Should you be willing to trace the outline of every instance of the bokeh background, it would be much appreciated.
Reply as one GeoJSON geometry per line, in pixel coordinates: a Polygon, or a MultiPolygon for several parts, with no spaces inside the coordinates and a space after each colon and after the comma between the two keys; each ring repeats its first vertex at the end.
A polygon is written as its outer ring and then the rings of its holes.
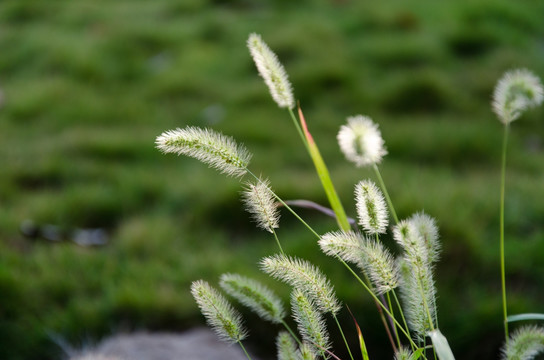
{"type": "MultiPolygon", "coordinates": [[[[239,200],[240,182],[223,176],[192,159],[161,155],[154,147],[155,137],[165,130],[188,125],[206,126],[235,137],[253,152],[252,171],[270,178],[273,188],[285,199],[303,198],[326,204],[325,195],[289,118],[271,99],[244,45],[249,33],[258,31],[283,61],[348,213],[354,215],[353,187],[358,180],[374,176],[370,170],[355,168],[343,159],[334,137],[348,115],[367,114],[380,125],[389,153],[380,168],[401,219],[421,209],[438,219],[444,251],[437,269],[439,324],[459,359],[496,359],[502,339],[498,235],[500,151],[503,128],[490,111],[490,97],[496,81],[507,69],[525,67],[544,77],[544,1],[471,1],[239,0],[94,0],[48,1],[5,0],[0,3],[0,255],[0,359],[60,359],[59,339],[76,347],[91,344],[112,333],[136,330],[181,331],[204,323],[187,289],[191,281],[202,278],[215,285],[221,272],[240,272],[263,280],[288,299],[288,289],[258,272],[258,259],[276,252],[274,239],[253,227],[239,200]],[[105,246],[78,246],[74,241],[79,230],[98,229],[107,236],[105,246]]],[[[529,112],[512,126],[508,158],[506,224],[507,277],[510,313],[544,312],[544,195],[543,108],[529,112]]],[[[373,359],[393,357],[371,300],[339,263],[321,254],[313,236],[285,212],[278,234],[287,252],[317,262],[332,279],[342,299],[355,312],[373,359]]],[[[262,325],[254,315],[245,313],[251,331],[249,347],[264,359],[273,357],[274,328],[262,325]]],[[[335,221],[312,211],[300,212],[320,233],[335,229],[335,221]]],[[[353,341],[356,335],[348,312],[340,314],[353,341]]]]}

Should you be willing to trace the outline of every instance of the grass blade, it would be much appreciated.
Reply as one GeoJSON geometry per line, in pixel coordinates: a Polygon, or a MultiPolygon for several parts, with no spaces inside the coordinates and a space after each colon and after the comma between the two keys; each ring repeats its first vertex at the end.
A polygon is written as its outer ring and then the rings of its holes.
{"type": "Polygon", "coordinates": [[[524,321],[531,320],[544,320],[544,314],[534,313],[527,313],[523,314],[520,314],[508,316],[507,319],[508,322],[524,321]]]}
{"type": "Polygon", "coordinates": [[[447,340],[439,330],[436,329],[429,332],[428,335],[431,339],[439,359],[442,360],[455,360],[454,356],[447,340]]]}
{"type": "Polygon", "coordinates": [[[298,110],[300,121],[302,125],[303,131],[306,138],[309,152],[328,199],[333,210],[336,215],[337,222],[340,228],[345,231],[349,231],[351,228],[344,209],[337,194],[333,184],[328,170],[324,161],[314,140],[309,131],[304,117],[302,111],[299,106],[298,110]]]}

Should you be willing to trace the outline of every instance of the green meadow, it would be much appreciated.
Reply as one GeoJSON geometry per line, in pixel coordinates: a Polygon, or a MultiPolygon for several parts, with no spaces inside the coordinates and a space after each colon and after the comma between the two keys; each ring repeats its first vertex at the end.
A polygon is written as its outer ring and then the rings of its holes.
{"type": "MultiPolygon", "coordinates": [[[[166,130],[189,125],[209,127],[234,137],[254,153],[250,170],[270,179],[272,186],[283,199],[308,199],[325,205],[327,201],[313,167],[287,113],[276,106],[256,70],[245,44],[249,33],[258,32],[283,62],[309,125],[349,215],[355,217],[354,183],[375,176],[370,169],[356,169],[342,157],[335,136],[348,115],[366,114],[379,124],[389,153],[380,167],[400,219],[422,210],[437,219],[444,251],[436,270],[439,324],[458,359],[496,359],[503,339],[499,251],[499,198],[502,125],[491,111],[490,100],[496,81],[510,68],[527,68],[544,78],[544,2],[525,0],[442,1],[260,0],[93,0],[51,1],[5,0],[0,3],[0,308],[0,359],[61,359],[60,339],[77,348],[94,343],[105,336],[131,330],[181,331],[205,323],[188,290],[192,280],[204,279],[215,285],[223,272],[239,272],[262,280],[288,300],[288,288],[258,271],[258,260],[277,251],[274,238],[255,228],[240,202],[240,183],[188,158],[161,154],[155,147],[155,138],[166,130]],[[69,235],[61,242],[23,236],[19,228],[28,219],[41,227],[52,225],[69,235]],[[72,242],[74,229],[103,229],[109,237],[106,246],[84,247],[72,242]]],[[[510,314],[544,311],[544,137],[543,107],[528,112],[511,126],[507,165],[506,226],[506,271],[510,314]]],[[[322,254],[313,236],[284,210],[278,235],[286,252],[318,263],[333,281],[341,299],[353,311],[365,337],[371,359],[393,358],[373,301],[340,264],[322,254]]],[[[264,359],[274,358],[275,328],[262,326],[255,315],[244,312],[251,331],[248,347],[264,359]]],[[[311,210],[300,210],[301,215],[321,233],[336,229],[335,221],[311,210]]],[[[339,313],[351,342],[356,343],[356,331],[346,310],[339,313]]],[[[338,354],[343,358],[341,339],[334,339],[338,354]]]]}

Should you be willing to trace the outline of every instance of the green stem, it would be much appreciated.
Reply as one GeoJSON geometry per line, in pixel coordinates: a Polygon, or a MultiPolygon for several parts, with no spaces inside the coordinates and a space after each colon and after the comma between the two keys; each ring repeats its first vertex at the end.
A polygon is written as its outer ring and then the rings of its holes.
{"type": "MultiPolygon", "coordinates": [[[[319,239],[321,238],[319,234],[309,225],[288,205],[274,192],[272,191],[273,196],[289,211],[306,227],[319,239]]],[[[262,180],[253,173],[248,169],[245,170],[259,182],[262,183],[262,180]]]]}
{"type": "MultiPolygon", "coordinates": [[[[402,307],[396,293],[395,289],[392,290],[393,296],[394,298],[402,318],[404,326],[409,335],[409,327],[408,327],[406,319],[403,312],[402,307]]],[[[412,346],[412,350],[415,351],[415,350],[412,346]]]]}
{"type": "Polygon", "coordinates": [[[284,320],[281,320],[282,325],[286,328],[286,329],[297,342],[300,345],[302,345],[302,343],[293,331],[289,326],[284,320]]]}
{"type": "Polygon", "coordinates": [[[292,120],[299,135],[309,154],[310,152],[309,147],[306,138],[303,133],[299,123],[295,115],[292,110],[292,109],[289,108],[288,110],[292,120]]]}
{"type": "Polygon", "coordinates": [[[506,162],[507,146],[509,125],[505,124],[504,131],[502,149],[501,181],[500,204],[500,251],[501,273],[502,296],[503,310],[503,318],[506,342],[508,342],[509,338],[507,315],[506,283],[505,274],[505,267],[504,235],[505,200],[505,184],[506,162]]]}
{"type": "Polygon", "coordinates": [[[385,184],[380,173],[378,166],[374,163],[373,167],[385,197],[390,209],[390,211],[396,224],[399,222],[395,209],[389,195],[385,184]]]}
{"type": "MultiPolygon", "coordinates": [[[[386,296],[387,296],[388,305],[391,312],[392,316],[394,316],[394,311],[392,305],[390,296],[390,292],[387,292],[386,296]]],[[[394,330],[397,342],[399,349],[401,348],[401,345],[399,336],[396,324],[395,325],[394,330]]]]}
{"type": "Polygon", "coordinates": [[[336,316],[337,315],[332,314],[335,321],[338,327],[342,337],[346,346],[351,359],[351,360],[355,360],[354,359],[349,346],[341,326],[336,316]]]}
{"type": "Polygon", "coordinates": [[[238,343],[242,349],[248,359],[248,360],[252,360],[250,356],[243,345],[241,341],[238,341],[238,343]]]}
{"type": "Polygon", "coordinates": [[[344,265],[352,274],[359,282],[372,297],[375,301],[391,318],[406,337],[411,344],[413,346],[417,348],[417,345],[413,341],[410,336],[403,328],[393,316],[386,306],[382,304],[374,293],[368,286],[353,270],[345,261],[338,257],[339,261],[344,264],[344,265]]]}
{"type": "Polygon", "coordinates": [[[276,241],[280,251],[282,255],[286,255],[285,254],[279,241],[276,231],[272,228],[272,232],[276,241]]]}

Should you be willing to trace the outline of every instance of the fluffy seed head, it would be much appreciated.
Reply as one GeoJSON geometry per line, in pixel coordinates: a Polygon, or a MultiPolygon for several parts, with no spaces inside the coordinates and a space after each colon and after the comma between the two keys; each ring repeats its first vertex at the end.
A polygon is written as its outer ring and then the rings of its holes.
{"type": "Polygon", "coordinates": [[[242,324],[242,317],[223,296],[206,282],[201,279],[192,283],[191,288],[191,293],[210,327],[213,329],[221,340],[232,343],[238,342],[244,339],[248,335],[242,324]]]}
{"type": "Polygon", "coordinates": [[[291,296],[291,304],[293,313],[293,317],[302,336],[303,340],[310,344],[316,344],[312,346],[316,352],[321,352],[330,348],[329,335],[327,331],[325,322],[322,315],[315,306],[314,301],[307,296],[304,292],[298,289],[294,289],[291,296]]]}
{"type": "Polygon", "coordinates": [[[517,330],[513,333],[503,349],[502,359],[507,360],[528,360],[533,358],[540,353],[544,352],[544,330],[542,327],[532,326],[526,326],[517,330]]]}
{"type": "Polygon", "coordinates": [[[366,241],[363,235],[352,231],[347,232],[343,231],[336,232],[329,232],[322,236],[319,241],[319,245],[324,253],[329,256],[338,256],[343,260],[347,262],[353,263],[359,266],[363,266],[364,262],[364,242],[366,241]]]}
{"type": "Polygon", "coordinates": [[[531,72],[525,69],[515,69],[504,74],[497,84],[494,91],[492,105],[493,110],[497,115],[500,121],[507,124],[519,118],[523,112],[529,108],[535,107],[541,104],[544,99],[544,92],[542,84],[539,78],[531,72]]]}
{"type": "Polygon", "coordinates": [[[413,222],[406,220],[401,220],[393,229],[393,239],[401,246],[404,251],[404,258],[408,261],[425,266],[430,263],[429,261],[428,248],[413,222]]]}
{"type": "Polygon", "coordinates": [[[439,237],[438,230],[435,219],[424,213],[420,211],[420,213],[415,214],[407,220],[412,223],[419,236],[425,244],[428,250],[428,254],[429,260],[433,263],[438,261],[441,249],[440,241],[438,241],[439,237]]]}
{"type": "Polygon", "coordinates": [[[270,289],[256,280],[237,274],[223,274],[220,279],[220,285],[223,290],[244,305],[248,307],[264,319],[276,323],[281,323],[285,315],[282,300],[270,289]]]}
{"type": "Polygon", "coordinates": [[[429,266],[423,266],[409,261],[406,259],[400,259],[397,265],[400,270],[400,291],[403,304],[404,313],[407,321],[410,328],[416,336],[418,340],[424,340],[428,332],[432,330],[430,323],[436,324],[436,290],[432,268],[429,266]]]}
{"type": "Polygon", "coordinates": [[[237,177],[243,176],[247,171],[247,167],[251,158],[251,154],[242,146],[237,144],[233,139],[222,134],[209,129],[203,129],[195,127],[188,127],[184,129],[169,130],[160,135],[156,140],[156,147],[164,153],[172,153],[192,157],[203,162],[225,174],[237,177]]]}
{"type": "Polygon", "coordinates": [[[348,125],[342,125],[337,136],[340,148],[348,160],[354,163],[359,167],[376,164],[380,163],[382,159],[387,153],[384,147],[384,142],[377,124],[374,123],[369,117],[359,115],[347,118],[348,125]]]}
{"type": "Polygon", "coordinates": [[[371,240],[364,243],[364,264],[363,268],[368,275],[373,284],[375,293],[378,295],[384,294],[396,288],[399,283],[399,276],[397,266],[393,257],[389,251],[385,248],[383,244],[374,240],[371,240]]]}
{"type": "Polygon", "coordinates": [[[279,227],[279,220],[280,216],[278,208],[276,204],[274,195],[269,185],[269,180],[262,180],[255,183],[255,184],[248,182],[242,194],[242,199],[247,211],[252,215],[252,219],[256,222],[257,226],[267,231],[272,233],[274,229],[279,227]]]}
{"type": "Polygon", "coordinates": [[[278,360],[299,360],[297,352],[297,347],[295,342],[292,336],[286,331],[281,331],[278,335],[276,339],[276,343],[278,356],[278,360]]]}
{"type": "Polygon", "coordinates": [[[395,354],[394,360],[411,360],[413,359],[413,355],[412,351],[408,348],[404,347],[400,347],[396,353],[395,354]]]}
{"type": "Polygon", "coordinates": [[[298,354],[300,360],[315,360],[317,357],[315,350],[314,352],[314,347],[307,342],[303,342],[303,343],[299,348],[298,354]]]}
{"type": "Polygon", "coordinates": [[[367,233],[372,234],[385,233],[388,223],[388,216],[387,207],[381,192],[373,182],[369,180],[363,180],[358,183],[355,188],[356,205],[359,221],[359,223],[367,233]]]}
{"type": "Polygon", "coordinates": [[[255,63],[259,73],[267,85],[274,100],[280,108],[286,108],[290,109],[294,108],[295,104],[292,88],[285,70],[283,66],[279,61],[276,55],[267,45],[258,34],[253,33],[248,37],[247,45],[255,63]]]}
{"type": "Polygon", "coordinates": [[[303,291],[316,305],[320,311],[336,314],[340,310],[341,306],[335,294],[333,286],[330,282],[321,272],[318,268],[307,261],[300,259],[283,255],[274,255],[261,260],[260,265],[262,270],[273,277],[303,291]]]}

